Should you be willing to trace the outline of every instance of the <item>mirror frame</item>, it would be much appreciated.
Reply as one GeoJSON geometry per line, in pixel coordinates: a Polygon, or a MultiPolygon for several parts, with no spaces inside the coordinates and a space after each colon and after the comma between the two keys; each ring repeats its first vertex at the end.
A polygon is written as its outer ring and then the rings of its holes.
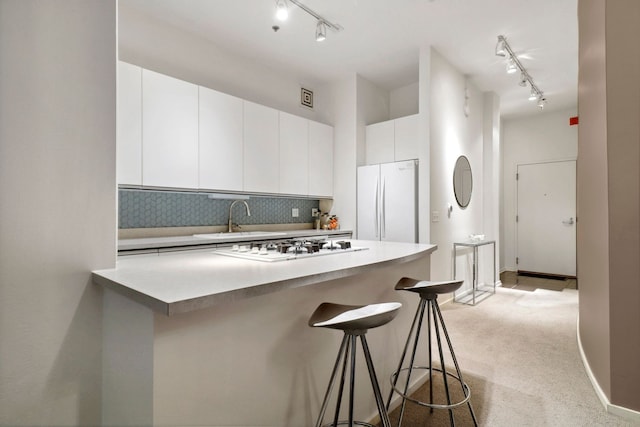
{"type": "Polygon", "coordinates": [[[469,205],[471,198],[473,187],[473,181],[472,172],[469,160],[466,156],[462,155],[457,158],[454,168],[453,177],[453,185],[455,197],[458,204],[461,208],[465,208],[469,205]],[[464,170],[468,170],[469,184],[468,193],[463,185],[465,176],[463,174],[464,170]]]}

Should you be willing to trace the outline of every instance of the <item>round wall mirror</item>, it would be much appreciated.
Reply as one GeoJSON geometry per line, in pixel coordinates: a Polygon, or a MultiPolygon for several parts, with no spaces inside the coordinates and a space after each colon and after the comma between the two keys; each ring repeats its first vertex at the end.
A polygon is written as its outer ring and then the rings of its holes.
{"type": "Polygon", "coordinates": [[[472,181],[472,174],[470,164],[468,160],[465,156],[460,156],[457,160],[454,168],[453,181],[454,191],[457,202],[460,207],[465,208],[468,206],[471,198],[473,182],[472,181]]]}

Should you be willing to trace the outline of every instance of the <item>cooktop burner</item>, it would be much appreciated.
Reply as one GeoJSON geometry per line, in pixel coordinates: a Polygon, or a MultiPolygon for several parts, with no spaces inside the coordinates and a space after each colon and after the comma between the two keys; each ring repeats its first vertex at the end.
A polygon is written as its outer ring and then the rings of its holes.
{"type": "Polygon", "coordinates": [[[222,248],[215,250],[216,254],[233,257],[268,262],[281,261],[307,257],[344,253],[362,250],[366,250],[368,248],[354,247],[353,248],[350,241],[314,240],[298,239],[291,239],[277,242],[255,242],[248,245],[234,245],[230,248],[222,248]]]}

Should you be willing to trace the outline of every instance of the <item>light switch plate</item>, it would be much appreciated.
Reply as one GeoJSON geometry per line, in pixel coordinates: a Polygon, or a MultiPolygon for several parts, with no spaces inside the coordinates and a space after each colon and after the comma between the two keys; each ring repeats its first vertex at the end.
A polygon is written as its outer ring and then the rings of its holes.
{"type": "Polygon", "coordinates": [[[299,209],[297,208],[292,208],[292,217],[298,217],[299,215],[299,209]]]}

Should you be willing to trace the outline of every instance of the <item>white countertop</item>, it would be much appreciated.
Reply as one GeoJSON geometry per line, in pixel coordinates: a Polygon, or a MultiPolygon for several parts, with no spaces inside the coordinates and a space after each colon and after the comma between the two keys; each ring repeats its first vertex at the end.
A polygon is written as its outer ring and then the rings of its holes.
{"type": "MultiPolygon", "coordinates": [[[[143,238],[121,239],[118,242],[118,250],[121,251],[164,248],[187,246],[230,243],[244,241],[269,240],[269,237],[259,237],[259,234],[249,234],[241,232],[236,232],[232,233],[211,233],[212,238],[198,237],[194,235],[167,237],[153,237],[143,238]]],[[[286,230],[274,232],[272,239],[283,239],[297,237],[304,237],[315,236],[319,237],[326,236],[330,238],[332,235],[351,234],[352,230],[325,230],[303,229],[301,230],[286,230]]],[[[263,233],[270,233],[266,231],[263,233]]]]}
{"type": "Polygon", "coordinates": [[[117,258],[116,268],[93,271],[94,282],[127,296],[157,311],[170,315],[190,311],[236,300],[278,291],[282,289],[304,286],[357,274],[367,269],[394,263],[408,262],[430,253],[436,249],[436,245],[351,240],[352,245],[369,249],[339,254],[306,258],[272,263],[227,257],[215,254],[215,249],[208,249],[124,257],[117,258]]]}

